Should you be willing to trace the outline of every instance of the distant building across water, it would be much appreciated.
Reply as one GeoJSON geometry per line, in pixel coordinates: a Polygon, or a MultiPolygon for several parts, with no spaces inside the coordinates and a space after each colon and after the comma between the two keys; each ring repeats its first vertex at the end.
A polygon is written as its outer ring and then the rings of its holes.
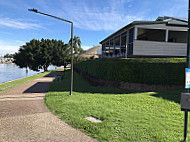
{"type": "Polygon", "coordinates": [[[12,58],[8,58],[0,57],[0,63],[13,63],[14,59],[12,58]]]}

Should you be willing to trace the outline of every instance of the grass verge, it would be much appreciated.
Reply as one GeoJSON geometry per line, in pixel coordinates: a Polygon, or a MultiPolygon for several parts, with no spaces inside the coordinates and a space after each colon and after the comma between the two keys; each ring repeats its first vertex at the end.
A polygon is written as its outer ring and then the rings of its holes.
{"type": "Polygon", "coordinates": [[[50,87],[48,92],[45,98],[45,102],[51,111],[61,119],[70,125],[101,141],[116,141],[120,142],[125,141],[134,142],[165,141],[169,142],[180,141],[183,139],[183,122],[184,113],[180,111],[180,93],[184,90],[167,90],[156,92],[136,92],[132,91],[122,90],[115,88],[98,87],[92,86],[83,78],[75,72],[74,75],[74,88],[73,95],[69,97],[70,79],[70,71],[66,71],[66,73],[63,81],[59,82],[53,82],[50,87]],[[84,119],[84,118],[89,116],[93,116],[104,121],[101,123],[93,123],[89,121],[84,119]]]}
{"type": "Polygon", "coordinates": [[[27,83],[33,80],[46,75],[53,71],[54,70],[46,72],[45,72],[37,74],[27,77],[12,81],[6,83],[0,84],[0,92],[3,92],[10,89],[23,84],[26,83],[27,83]]]}

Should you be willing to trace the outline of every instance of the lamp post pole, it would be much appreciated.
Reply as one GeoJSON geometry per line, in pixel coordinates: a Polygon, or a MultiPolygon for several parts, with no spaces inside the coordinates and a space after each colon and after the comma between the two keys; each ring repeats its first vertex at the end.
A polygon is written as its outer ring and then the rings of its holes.
{"type": "MultiPolygon", "coordinates": [[[[186,67],[189,68],[190,68],[190,0],[189,0],[188,15],[188,28],[187,43],[187,62],[186,67]]],[[[185,110],[185,115],[184,120],[185,118],[184,125],[184,140],[185,142],[187,138],[187,134],[188,120],[188,110],[185,110]]],[[[188,87],[187,92],[190,93],[190,89],[188,87]]]]}
{"type": "Polygon", "coordinates": [[[29,9],[27,10],[33,12],[37,13],[51,17],[59,20],[67,22],[71,24],[71,80],[70,83],[71,81],[70,88],[70,95],[72,95],[73,85],[73,22],[59,17],[48,14],[41,12],[40,12],[36,9],[29,9]]]}
{"type": "Polygon", "coordinates": [[[71,82],[70,87],[70,95],[72,95],[73,85],[73,23],[71,23],[71,79],[70,84],[71,82]]]}

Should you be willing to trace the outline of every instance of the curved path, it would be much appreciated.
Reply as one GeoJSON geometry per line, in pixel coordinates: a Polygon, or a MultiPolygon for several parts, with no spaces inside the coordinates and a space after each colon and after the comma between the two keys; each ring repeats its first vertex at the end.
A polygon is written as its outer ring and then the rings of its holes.
{"type": "Polygon", "coordinates": [[[55,71],[45,76],[32,81],[9,90],[2,93],[0,93],[0,141],[3,142],[31,142],[29,141],[36,142],[67,142],[91,142],[98,141],[86,135],[80,131],[73,128],[62,121],[55,116],[51,114],[44,104],[43,99],[50,83],[54,78],[61,71],[55,71]]]}

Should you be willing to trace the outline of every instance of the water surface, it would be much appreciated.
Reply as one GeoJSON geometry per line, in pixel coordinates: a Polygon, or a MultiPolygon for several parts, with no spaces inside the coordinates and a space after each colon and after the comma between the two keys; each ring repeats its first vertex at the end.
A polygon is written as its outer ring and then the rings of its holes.
{"type": "MultiPolygon", "coordinates": [[[[39,72],[31,71],[33,70],[28,70],[28,72],[26,72],[26,68],[20,68],[14,64],[0,64],[0,84],[6,82],[17,79],[33,75],[44,71],[42,70],[40,70],[39,72]]],[[[50,66],[48,69],[48,70],[55,69],[55,66],[50,66]]]]}

